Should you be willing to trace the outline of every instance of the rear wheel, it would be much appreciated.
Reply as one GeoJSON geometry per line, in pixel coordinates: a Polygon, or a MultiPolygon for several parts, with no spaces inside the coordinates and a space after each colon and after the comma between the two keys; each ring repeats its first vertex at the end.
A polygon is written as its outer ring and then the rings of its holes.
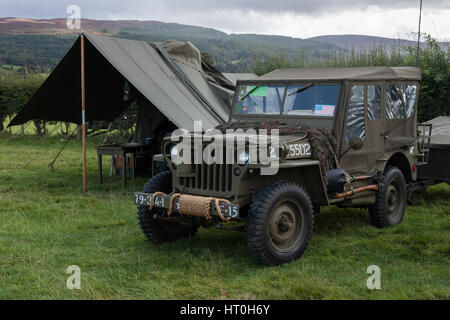
{"type": "MultiPolygon", "coordinates": [[[[141,206],[138,207],[138,219],[142,231],[147,238],[149,240],[156,244],[173,241],[183,237],[188,237],[194,235],[198,228],[195,222],[192,218],[188,218],[188,225],[170,221],[161,221],[153,216],[162,217],[165,213],[163,209],[157,208],[150,210],[148,206],[141,206]]],[[[170,171],[165,171],[154,176],[144,187],[143,192],[146,193],[162,192],[169,194],[172,190],[172,176],[170,171]]]]}
{"type": "Polygon", "coordinates": [[[407,199],[406,181],[400,169],[396,167],[386,167],[381,189],[377,191],[375,204],[369,207],[370,223],[376,227],[383,228],[399,224],[403,219],[406,207],[407,199]]]}
{"type": "Polygon", "coordinates": [[[300,187],[294,183],[282,181],[270,184],[263,188],[254,198],[250,206],[247,224],[247,239],[250,250],[255,258],[261,263],[265,265],[276,265],[300,258],[306,248],[312,233],[313,225],[313,208],[309,195],[300,187]]]}

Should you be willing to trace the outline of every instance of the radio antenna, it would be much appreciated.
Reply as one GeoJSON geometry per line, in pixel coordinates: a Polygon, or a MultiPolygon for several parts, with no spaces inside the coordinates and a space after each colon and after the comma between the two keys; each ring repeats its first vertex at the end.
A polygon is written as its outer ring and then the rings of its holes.
{"type": "Polygon", "coordinates": [[[420,8],[419,19],[418,36],[417,44],[416,61],[416,66],[420,65],[419,64],[419,53],[420,43],[421,27],[421,23],[422,5],[422,0],[420,0],[420,8]]]}

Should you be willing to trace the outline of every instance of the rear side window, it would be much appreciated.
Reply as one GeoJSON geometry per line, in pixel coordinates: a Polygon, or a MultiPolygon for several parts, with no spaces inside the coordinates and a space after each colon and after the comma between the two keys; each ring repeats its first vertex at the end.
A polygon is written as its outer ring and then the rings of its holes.
{"type": "Polygon", "coordinates": [[[368,85],[367,88],[367,96],[368,112],[367,117],[368,115],[368,120],[377,120],[381,119],[381,86],[377,85],[368,85]]]}
{"type": "Polygon", "coordinates": [[[416,85],[402,85],[401,88],[403,95],[404,100],[406,107],[406,117],[408,118],[412,116],[414,112],[414,108],[415,104],[417,87],[416,85]]]}
{"type": "Polygon", "coordinates": [[[351,138],[355,136],[359,137],[363,140],[365,140],[366,129],[365,128],[364,103],[364,85],[356,85],[352,87],[351,94],[348,111],[347,124],[345,134],[345,141],[348,143],[351,138]]]}
{"type": "Polygon", "coordinates": [[[417,86],[415,85],[388,85],[386,92],[386,113],[388,119],[402,119],[411,117],[414,113],[415,102],[416,98],[417,86]]]}

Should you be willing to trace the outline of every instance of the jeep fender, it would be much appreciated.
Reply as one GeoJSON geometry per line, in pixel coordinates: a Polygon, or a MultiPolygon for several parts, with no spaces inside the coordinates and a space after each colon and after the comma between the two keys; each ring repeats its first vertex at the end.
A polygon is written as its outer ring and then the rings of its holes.
{"type": "Polygon", "coordinates": [[[409,148],[405,150],[395,150],[384,154],[381,158],[377,160],[377,164],[380,169],[384,170],[387,165],[398,167],[402,172],[407,182],[416,181],[417,179],[417,169],[414,173],[413,168],[415,164],[415,160],[414,156],[411,156],[409,148]]]}
{"type": "Polygon", "coordinates": [[[279,169],[276,175],[259,176],[253,181],[257,181],[262,184],[258,188],[276,181],[284,180],[294,182],[303,187],[308,193],[313,203],[320,205],[329,205],[327,194],[326,186],[324,185],[320,168],[320,162],[316,160],[292,160],[281,162],[279,164],[279,169]]]}

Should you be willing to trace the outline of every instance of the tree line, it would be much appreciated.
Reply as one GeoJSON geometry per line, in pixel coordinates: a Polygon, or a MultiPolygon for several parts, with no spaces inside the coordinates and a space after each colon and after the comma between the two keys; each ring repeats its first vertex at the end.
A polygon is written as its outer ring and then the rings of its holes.
{"type": "MultiPolygon", "coordinates": [[[[47,74],[28,72],[20,72],[5,70],[0,68],[0,132],[4,129],[5,122],[9,123],[12,118],[26,103],[41,85],[46,78],[47,74]]],[[[40,130],[39,124],[37,124],[35,129],[40,130]]]]}

